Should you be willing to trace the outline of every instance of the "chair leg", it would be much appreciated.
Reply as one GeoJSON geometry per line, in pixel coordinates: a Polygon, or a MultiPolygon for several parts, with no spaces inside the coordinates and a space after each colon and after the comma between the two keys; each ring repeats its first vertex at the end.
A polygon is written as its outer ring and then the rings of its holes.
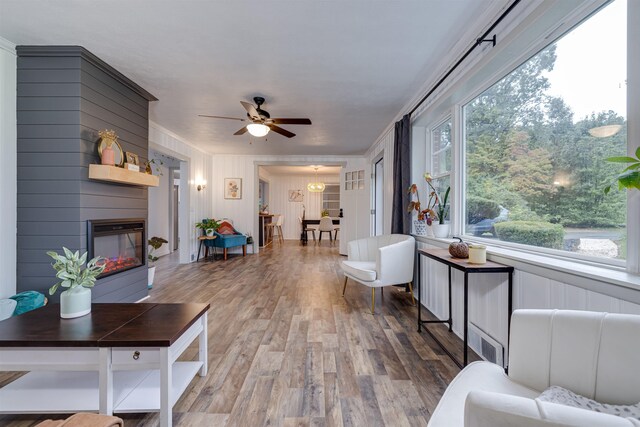
{"type": "Polygon", "coordinates": [[[412,281],[410,281],[409,284],[409,288],[411,295],[412,301],[412,303],[415,307],[416,303],[414,296],[412,285],[412,281]]]}
{"type": "Polygon", "coordinates": [[[280,226],[278,226],[280,239],[281,243],[284,243],[283,232],[282,227],[280,226]]]}
{"type": "Polygon", "coordinates": [[[346,291],[346,287],[348,279],[348,278],[346,275],[345,277],[343,289],[342,296],[344,297],[346,291]]]}
{"type": "Polygon", "coordinates": [[[372,293],[371,294],[371,314],[374,315],[375,299],[375,288],[371,288],[372,293]]]}
{"type": "Polygon", "coordinates": [[[225,261],[227,260],[228,254],[228,250],[229,249],[225,248],[223,250],[223,256],[225,261]]]}
{"type": "Polygon", "coordinates": [[[243,245],[243,256],[246,256],[247,250],[247,245],[243,245]]]}

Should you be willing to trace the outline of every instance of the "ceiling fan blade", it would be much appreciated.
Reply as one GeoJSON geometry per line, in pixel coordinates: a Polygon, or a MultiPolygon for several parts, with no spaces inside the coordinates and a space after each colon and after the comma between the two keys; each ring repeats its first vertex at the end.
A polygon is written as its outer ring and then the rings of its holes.
{"type": "Polygon", "coordinates": [[[201,114],[197,116],[211,118],[225,119],[241,121],[244,121],[244,119],[231,117],[222,116],[208,115],[203,115],[201,114]]]}
{"type": "Polygon", "coordinates": [[[232,135],[242,135],[248,131],[247,127],[246,126],[240,129],[232,135]]]}
{"type": "Polygon", "coordinates": [[[268,125],[267,125],[271,130],[284,136],[288,138],[291,138],[297,135],[287,130],[275,125],[271,124],[270,124],[268,125]]]}
{"type": "Polygon", "coordinates": [[[254,121],[257,120],[261,120],[261,118],[259,114],[254,105],[251,104],[243,101],[239,101],[245,109],[249,115],[254,121]]]}
{"type": "Polygon", "coordinates": [[[270,120],[271,123],[276,124],[281,124],[302,125],[311,125],[312,123],[310,119],[306,118],[275,118],[270,120]]]}

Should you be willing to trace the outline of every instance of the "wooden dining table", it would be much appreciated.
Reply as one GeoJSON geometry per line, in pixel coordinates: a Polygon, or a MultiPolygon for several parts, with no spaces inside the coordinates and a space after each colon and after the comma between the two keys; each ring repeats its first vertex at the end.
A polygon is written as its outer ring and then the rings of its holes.
{"type": "MultiPolygon", "coordinates": [[[[307,225],[319,225],[320,223],[320,219],[303,219],[302,222],[302,228],[301,235],[300,239],[303,244],[307,244],[308,238],[307,233],[303,231],[309,226],[307,225]]],[[[337,218],[333,217],[332,220],[333,225],[340,225],[341,221],[341,218],[337,218]]]]}

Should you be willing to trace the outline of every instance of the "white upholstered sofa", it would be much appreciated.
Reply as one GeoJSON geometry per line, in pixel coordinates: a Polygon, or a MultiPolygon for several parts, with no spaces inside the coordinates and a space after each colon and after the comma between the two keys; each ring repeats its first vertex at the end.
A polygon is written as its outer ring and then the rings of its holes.
{"type": "Polygon", "coordinates": [[[428,427],[500,427],[513,426],[524,427],[543,426],[548,427],[585,426],[636,427],[640,424],[630,419],[538,400],[540,393],[551,385],[556,385],[602,403],[622,405],[637,404],[640,400],[640,316],[579,311],[537,310],[516,310],[512,318],[508,376],[500,366],[486,362],[474,362],[461,371],[448,387],[430,419],[428,427]]]}
{"type": "Polygon", "coordinates": [[[415,251],[415,239],[411,236],[399,234],[390,234],[371,237],[348,242],[348,259],[341,262],[345,278],[343,290],[343,297],[345,292],[348,278],[372,288],[371,299],[371,313],[374,314],[375,302],[375,288],[408,283],[413,300],[413,291],[412,286],[415,251]]]}

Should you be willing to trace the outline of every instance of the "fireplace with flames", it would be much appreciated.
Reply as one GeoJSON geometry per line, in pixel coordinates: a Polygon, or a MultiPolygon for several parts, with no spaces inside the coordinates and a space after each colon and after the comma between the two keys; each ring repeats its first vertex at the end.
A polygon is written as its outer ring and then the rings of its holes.
{"type": "Polygon", "coordinates": [[[88,259],[98,256],[105,258],[106,268],[99,278],[105,277],[144,265],[146,260],[146,232],[144,219],[128,219],[126,220],[94,220],[88,221],[88,259]]]}

